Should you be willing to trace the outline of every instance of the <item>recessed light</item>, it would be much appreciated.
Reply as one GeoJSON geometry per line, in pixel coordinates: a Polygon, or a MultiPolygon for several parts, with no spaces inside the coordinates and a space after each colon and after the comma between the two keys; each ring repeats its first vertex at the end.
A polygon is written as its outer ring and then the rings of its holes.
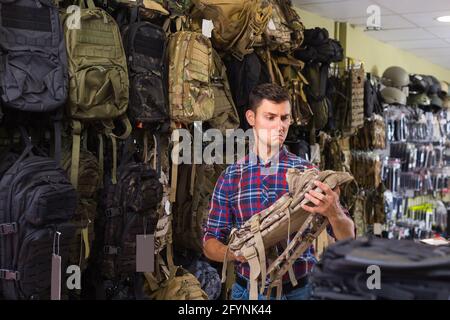
{"type": "Polygon", "coordinates": [[[450,22],[450,16],[443,16],[436,18],[437,21],[446,23],[450,22]]]}

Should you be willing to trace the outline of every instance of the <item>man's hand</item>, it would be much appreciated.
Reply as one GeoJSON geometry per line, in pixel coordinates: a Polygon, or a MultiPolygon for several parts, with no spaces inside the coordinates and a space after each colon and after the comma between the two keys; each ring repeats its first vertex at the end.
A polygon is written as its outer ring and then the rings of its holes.
{"type": "Polygon", "coordinates": [[[338,186],[333,190],[327,185],[319,181],[314,181],[315,185],[321,189],[325,194],[312,190],[305,194],[305,198],[312,202],[316,206],[310,207],[312,206],[302,205],[302,208],[306,211],[312,213],[317,213],[322,215],[328,218],[330,222],[333,220],[341,218],[345,216],[339,201],[340,190],[338,186]]]}
{"type": "Polygon", "coordinates": [[[321,189],[325,194],[311,190],[304,197],[314,204],[314,206],[302,205],[302,208],[307,212],[320,214],[326,217],[330,223],[334,234],[337,240],[341,240],[355,237],[354,224],[352,220],[345,214],[339,200],[340,192],[339,186],[333,190],[327,185],[319,181],[314,181],[315,185],[321,189]]]}

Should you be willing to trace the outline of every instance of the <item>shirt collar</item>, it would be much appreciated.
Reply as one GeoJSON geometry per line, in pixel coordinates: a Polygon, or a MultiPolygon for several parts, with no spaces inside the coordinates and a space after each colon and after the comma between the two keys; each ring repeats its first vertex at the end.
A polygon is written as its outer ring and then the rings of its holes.
{"type": "Polygon", "coordinates": [[[273,163],[275,160],[275,163],[278,162],[286,157],[288,151],[285,145],[283,145],[278,152],[266,161],[265,161],[255,154],[253,150],[250,150],[247,159],[250,164],[254,164],[254,161],[256,161],[256,164],[268,165],[273,163]]]}

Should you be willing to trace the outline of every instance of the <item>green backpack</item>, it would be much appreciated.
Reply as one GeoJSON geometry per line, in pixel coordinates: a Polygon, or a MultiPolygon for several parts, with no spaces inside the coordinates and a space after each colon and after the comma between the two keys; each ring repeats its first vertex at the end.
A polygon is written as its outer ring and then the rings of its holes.
{"type": "MultiPolygon", "coordinates": [[[[86,8],[84,0],[80,0],[79,4],[81,9],[79,27],[70,25],[72,18],[69,14],[63,14],[62,19],[64,25],[65,39],[68,58],[69,80],[69,97],[67,111],[72,121],[72,129],[73,141],[72,150],[71,179],[72,185],[77,186],[82,125],[99,124],[104,134],[111,139],[113,149],[112,182],[116,183],[116,138],[125,139],[131,133],[131,126],[126,114],[129,95],[129,83],[126,58],[118,25],[112,17],[103,9],[95,7],[93,0],[87,0],[88,7],[86,8]],[[113,133],[115,119],[121,119],[125,131],[120,137],[113,133]]],[[[99,145],[104,145],[102,140],[99,145]]]]}

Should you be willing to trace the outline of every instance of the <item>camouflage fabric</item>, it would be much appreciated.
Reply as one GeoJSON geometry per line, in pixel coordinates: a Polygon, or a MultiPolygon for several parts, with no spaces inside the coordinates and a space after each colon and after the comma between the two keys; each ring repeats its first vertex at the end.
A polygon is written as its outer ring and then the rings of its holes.
{"type": "Polygon", "coordinates": [[[211,78],[213,67],[211,41],[200,33],[185,31],[180,31],[171,35],[168,46],[169,54],[169,98],[170,116],[173,121],[184,123],[190,123],[196,121],[205,121],[211,119],[214,113],[214,92],[211,85],[211,78]]]}

